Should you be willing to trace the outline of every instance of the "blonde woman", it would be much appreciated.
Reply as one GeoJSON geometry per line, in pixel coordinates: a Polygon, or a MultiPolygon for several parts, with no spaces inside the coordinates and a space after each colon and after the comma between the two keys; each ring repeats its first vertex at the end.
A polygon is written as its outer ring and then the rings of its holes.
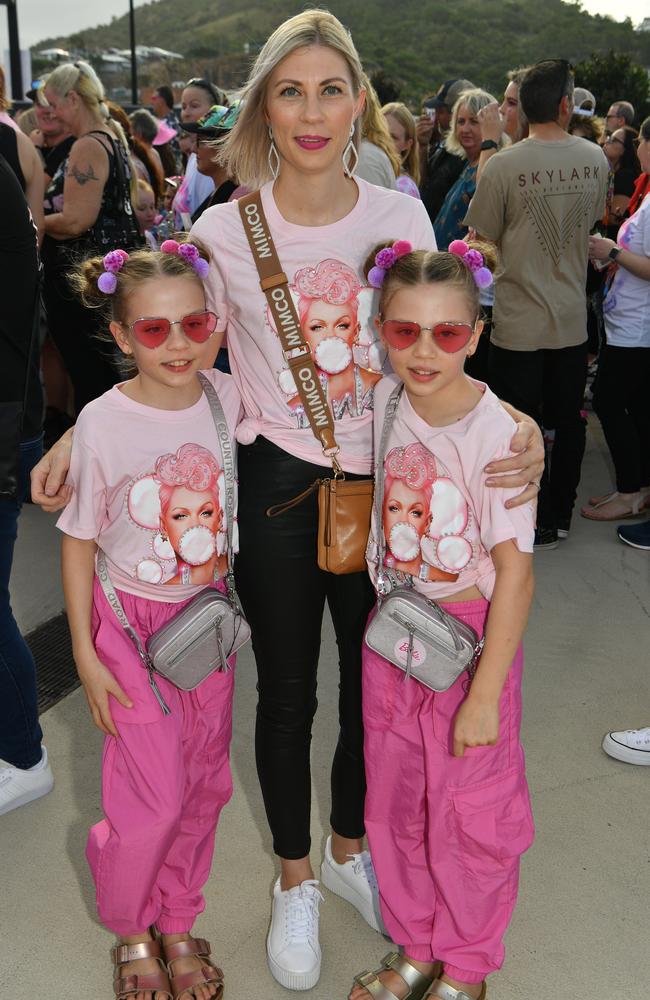
{"type": "Polygon", "coordinates": [[[396,151],[383,115],[378,97],[365,72],[361,78],[365,92],[365,104],[361,126],[361,141],[359,149],[359,162],[356,171],[357,176],[374,184],[391,189],[397,189],[397,178],[400,172],[400,160],[396,151]]]}
{"type": "MultiPolygon", "coordinates": [[[[434,229],[439,248],[446,250],[451,242],[457,239],[462,239],[467,232],[467,227],[463,225],[463,221],[476,188],[477,172],[483,139],[481,122],[479,116],[482,109],[495,102],[495,98],[484,90],[474,89],[462,93],[454,104],[449,133],[445,141],[446,151],[466,159],[466,164],[459,177],[450,189],[434,222],[434,229]]],[[[500,150],[505,141],[502,135],[496,144],[500,150]]]]}
{"type": "MultiPolygon", "coordinates": [[[[231,369],[244,401],[245,417],[239,428],[239,552],[236,565],[238,591],[251,628],[259,678],[255,753],[264,802],[281,871],[274,888],[272,920],[266,946],[269,968],[276,981],[296,991],[314,987],[320,976],[319,911],[321,896],[310,858],[310,747],[324,606],[328,603],[337,638],[340,670],[338,742],[332,768],[331,829],[320,874],[325,884],[353,904],[374,928],[381,928],[372,862],[363,845],[365,781],[361,708],[361,643],[374,594],[365,573],[336,576],[319,570],[316,559],[318,513],[315,493],[274,520],[267,517],[267,508],[297,496],[332,467],[291,402],[295,395],[277,332],[271,321],[236,203],[226,203],[207,209],[191,231],[213,252],[207,284],[208,307],[219,316],[219,329],[227,329],[231,369]]],[[[260,51],[243,94],[242,110],[234,127],[221,144],[221,160],[228,173],[251,190],[261,187],[260,199],[284,270],[296,296],[312,270],[315,281],[325,262],[357,277],[356,300],[366,302],[363,333],[370,325],[369,288],[362,273],[365,256],[380,239],[399,236],[422,248],[436,247],[431,226],[422,204],[353,177],[365,96],[360,61],[348,32],[332,14],[312,9],[281,24],[260,51]]],[[[348,479],[367,477],[371,470],[373,393],[367,392],[354,407],[337,407],[336,432],[340,462],[348,479]]],[[[69,458],[69,440],[41,463],[34,477],[34,498],[49,510],[63,505],[68,491],[61,485],[69,458]]],[[[499,483],[523,486],[538,478],[544,461],[540,437],[531,420],[513,443],[524,454],[496,471],[520,470],[499,483]]],[[[336,326],[314,312],[308,319],[324,321],[320,337],[337,337],[336,326]]],[[[330,379],[327,356],[317,370],[325,387],[330,379]]],[[[521,494],[522,503],[536,495],[534,485],[521,494]]],[[[349,293],[347,278],[340,287],[341,304],[349,293]]]]}
{"type": "Polygon", "coordinates": [[[416,125],[415,118],[406,106],[400,102],[390,102],[381,109],[396,151],[400,159],[400,172],[396,182],[397,190],[419,199],[420,195],[418,186],[420,181],[420,160],[416,138],[416,125]]]}
{"type": "Polygon", "coordinates": [[[72,262],[81,254],[104,253],[116,246],[131,247],[139,245],[141,240],[132,204],[138,197],[123,131],[120,125],[109,117],[103,85],[90,65],[80,62],[58,65],[37,93],[39,101],[48,105],[75,139],[67,160],[60,164],[46,191],[45,241],[42,249],[45,272],[44,292],[50,333],[62,357],[73,384],[76,411],[111,387],[117,380],[118,374],[110,356],[96,342],[94,335],[97,325],[96,313],[85,308],[75,299],[66,279],[72,262]]]}

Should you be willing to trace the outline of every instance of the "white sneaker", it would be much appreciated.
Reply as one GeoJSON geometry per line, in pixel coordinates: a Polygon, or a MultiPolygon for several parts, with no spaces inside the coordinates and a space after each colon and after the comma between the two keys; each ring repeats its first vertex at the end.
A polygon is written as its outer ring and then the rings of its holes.
{"type": "Polygon", "coordinates": [[[331,849],[331,836],[326,840],[325,855],[321,869],[321,880],[328,889],[340,896],[355,907],[373,929],[382,934],[386,934],[380,910],[378,886],[370,854],[367,850],[357,854],[349,855],[349,860],[343,864],[339,864],[334,860],[331,849]]]}
{"type": "Polygon", "coordinates": [[[323,898],[317,887],[318,880],[305,880],[300,885],[285,891],[281,890],[279,877],[274,888],[271,924],[267,940],[267,954],[269,967],[272,975],[285,988],[298,991],[311,989],[319,981],[321,966],[321,951],[319,941],[319,905],[323,898]]]}
{"type": "Polygon", "coordinates": [[[618,760],[628,763],[640,765],[650,765],[650,726],[642,729],[611,732],[604,737],[602,748],[610,756],[618,760]]]}
{"type": "Polygon", "coordinates": [[[41,761],[31,769],[24,770],[8,765],[0,765],[0,816],[45,795],[52,790],[54,783],[52,771],[48,761],[47,749],[43,746],[41,761]]]}

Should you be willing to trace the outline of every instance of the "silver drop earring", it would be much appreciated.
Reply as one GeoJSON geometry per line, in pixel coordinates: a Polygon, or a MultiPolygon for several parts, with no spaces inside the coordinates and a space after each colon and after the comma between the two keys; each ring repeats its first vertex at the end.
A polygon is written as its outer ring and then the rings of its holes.
{"type": "Polygon", "coordinates": [[[268,128],[268,132],[270,143],[268,154],[268,162],[269,168],[274,180],[276,180],[279,174],[281,162],[277,149],[274,142],[272,128],[269,124],[268,128]]]}
{"type": "Polygon", "coordinates": [[[350,130],[350,137],[342,156],[344,172],[347,177],[351,178],[357,167],[359,160],[359,156],[353,140],[355,125],[353,121],[350,130]]]}

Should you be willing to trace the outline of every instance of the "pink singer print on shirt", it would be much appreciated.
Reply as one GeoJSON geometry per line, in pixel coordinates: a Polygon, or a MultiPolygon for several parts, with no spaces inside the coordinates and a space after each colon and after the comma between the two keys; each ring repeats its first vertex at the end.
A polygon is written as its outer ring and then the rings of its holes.
{"type": "Polygon", "coordinates": [[[188,443],[181,446],[176,453],[165,454],[157,459],[154,473],[148,473],[132,482],[127,491],[127,508],[131,520],[151,533],[151,556],[140,559],[135,570],[136,578],[148,583],[183,584],[209,584],[226,573],[224,496],[225,486],[223,472],[211,452],[197,444],[188,443]],[[173,576],[163,579],[171,570],[173,576]]]}
{"type": "MultiPolygon", "coordinates": [[[[373,408],[375,386],[382,374],[359,363],[361,354],[365,362],[369,363],[374,342],[368,334],[368,321],[362,322],[360,300],[363,295],[365,310],[368,314],[372,290],[362,285],[354,270],[346,264],[334,259],[326,259],[313,266],[305,267],[297,271],[290,289],[296,305],[303,336],[311,348],[314,361],[335,420],[348,416],[356,417],[373,408]]],[[[280,387],[287,397],[288,406],[298,415],[298,426],[308,426],[291,372],[286,368],[277,376],[280,387]]]]}
{"type": "Polygon", "coordinates": [[[422,444],[414,443],[404,447],[393,448],[384,460],[385,486],[383,517],[387,553],[385,562],[387,567],[425,581],[442,580],[455,581],[474,556],[474,550],[467,536],[470,523],[468,506],[462,494],[451,480],[445,467],[422,444]]]}

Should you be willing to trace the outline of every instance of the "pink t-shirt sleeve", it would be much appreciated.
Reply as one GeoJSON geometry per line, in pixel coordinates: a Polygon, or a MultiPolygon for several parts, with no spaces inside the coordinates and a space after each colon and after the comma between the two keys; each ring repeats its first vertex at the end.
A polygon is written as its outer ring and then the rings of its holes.
{"type": "Polygon", "coordinates": [[[70,467],[66,482],[73,487],[72,498],[57,521],[57,527],[65,533],[73,537],[86,540],[98,538],[107,515],[106,485],[98,456],[90,441],[86,424],[81,413],[75,428],[70,467]]]}
{"type": "MultiPolygon", "coordinates": [[[[519,487],[504,489],[485,486],[486,473],[483,478],[481,497],[476,499],[481,541],[488,554],[495,545],[510,539],[514,540],[520,552],[533,553],[535,517],[535,508],[531,502],[509,509],[504,506],[506,501],[519,495],[522,491],[519,487]]],[[[483,467],[492,461],[511,456],[508,438],[497,449],[482,462],[483,467]]],[[[516,432],[514,426],[510,438],[516,432]]]]}

